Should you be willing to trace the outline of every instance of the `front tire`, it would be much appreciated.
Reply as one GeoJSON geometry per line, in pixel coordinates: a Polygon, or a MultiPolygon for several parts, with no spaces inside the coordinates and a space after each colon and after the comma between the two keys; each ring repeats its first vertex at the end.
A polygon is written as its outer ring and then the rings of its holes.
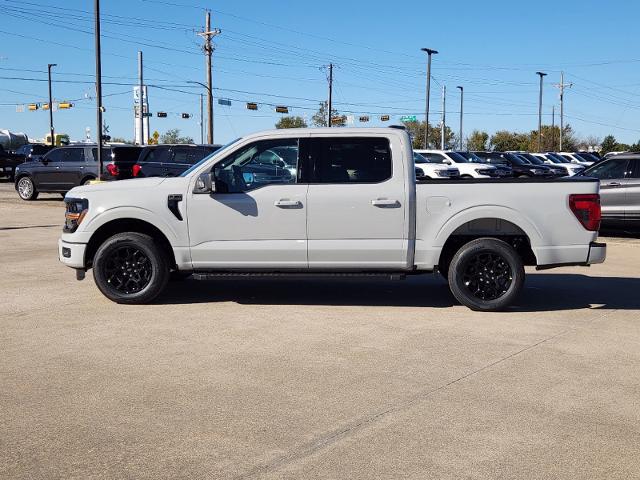
{"type": "Polygon", "coordinates": [[[169,279],[169,266],[161,248],[154,241],[152,237],[139,233],[121,233],[108,238],[98,249],[94,257],[93,266],[94,279],[101,292],[112,301],[123,304],[144,304],[152,302],[165,288],[169,279]]]}
{"type": "Polygon", "coordinates": [[[17,185],[17,191],[21,199],[28,201],[34,200],[38,198],[38,193],[36,189],[32,179],[26,176],[19,179],[17,185]]]}
{"type": "Polygon", "coordinates": [[[452,258],[448,273],[449,286],[455,298],[462,304],[475,311],[500,311],[512,304],[520,293],[523,287],[525,274],[522,260],[513,247],[501,240],[490,238],[480,238],[463,245],[452,258]]]}

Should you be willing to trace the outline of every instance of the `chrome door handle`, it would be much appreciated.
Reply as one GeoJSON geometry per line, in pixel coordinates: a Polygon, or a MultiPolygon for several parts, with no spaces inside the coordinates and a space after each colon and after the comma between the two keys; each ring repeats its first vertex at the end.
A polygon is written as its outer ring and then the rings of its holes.
{"type": "Polygon", "coordinates": [[[295,200],[284,199],[280,199],[274,203],[275,206],[281,208],[301,208],[303,204],[299,201],[295,200]]]}
{"type": "Polygon", "coordinates": [[[375,199],[371,201],[372,206],[378,207],[381,208],[397,208],[401,206],[400,202],[396,200],[380,198],[379,199],[375,199]]]}
{"type": "Polygon", "coordinates": [[[621,183],[617,182],[609,182],[611,183],[606,183],[605,186],[617,187],[621,186],[621,183]]]}

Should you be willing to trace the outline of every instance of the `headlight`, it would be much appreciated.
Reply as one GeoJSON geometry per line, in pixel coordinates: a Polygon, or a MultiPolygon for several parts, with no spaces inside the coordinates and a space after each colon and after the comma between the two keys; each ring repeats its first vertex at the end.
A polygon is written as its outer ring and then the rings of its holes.
{"type": "Polygon", "coordinates": [[[88,199],[65,198],[66,209],[65,214],[65,224],[63,228],[63,232],[68,233],[72,233],[76,231],[78,227],[82,222],[88,210],[88,199]]]}
{"type": "Polygon", "coordinates": [[[546,170],[538,169],[533,169],[532,172],[535,175],[542,175],[546,173],[547,172],[546,170]]]}
{"type": "Polygon", "coordinates": [[[443,177],[449,177],[450,175],[450,173],[448,169],[444,169],[442,170],[437,170],[436,172],[438,176],[443,177]]]}
{"type": "Polygon", "coordinates": [[[479,168],[481,169],[475,169],[475,172],[481,175],[491,175],[496,173],[496,171],[492,169],[485,169],[479,168]]]}

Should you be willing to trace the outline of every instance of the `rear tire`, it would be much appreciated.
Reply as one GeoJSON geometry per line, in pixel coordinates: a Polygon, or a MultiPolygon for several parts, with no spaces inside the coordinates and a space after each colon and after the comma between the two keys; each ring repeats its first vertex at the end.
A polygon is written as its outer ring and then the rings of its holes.
{"type": "Polygon", "coordinates": [[[33,182],[31,178],[26,176],[19,179],[17,183],[17,191],[21,199],[28,201],[34,200],[38,198],[38,193],[33,182]]]}
{"type": "Polygon", "coordinates": [[[455,298],[462,304],[475,311],[500,311],[512,304],[520,293],[523,287],[525,275],[523,262],[516,250],[504,241],[492,238],[480,238],[463,245],[452,258],[448,273],[449,286],[455,298]]]}
{"type": "Polygon", "coordinates": [[[93,272],[96,285],[105,296],[116,303],[127,304],[144,304],[152,302],[165,288],[169,279],[169,265],[166,259],[166,255],[150,236],[139,233],[132,232],[117,234],[109,238],[98,248],[93,261],[93,272]]]}

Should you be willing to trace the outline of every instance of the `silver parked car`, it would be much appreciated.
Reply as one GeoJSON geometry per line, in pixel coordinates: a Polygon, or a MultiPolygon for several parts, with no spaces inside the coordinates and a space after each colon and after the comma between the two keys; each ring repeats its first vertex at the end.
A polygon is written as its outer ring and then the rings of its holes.
{"type": "Polygon", "coordinates": [[[584,171],[583,175],[600,179],[600,190],[602,209],[602,220],[605,225],[618,226],[629,228],[640,226],[640,154],[620,154],[605,159],[584,171]]]}

